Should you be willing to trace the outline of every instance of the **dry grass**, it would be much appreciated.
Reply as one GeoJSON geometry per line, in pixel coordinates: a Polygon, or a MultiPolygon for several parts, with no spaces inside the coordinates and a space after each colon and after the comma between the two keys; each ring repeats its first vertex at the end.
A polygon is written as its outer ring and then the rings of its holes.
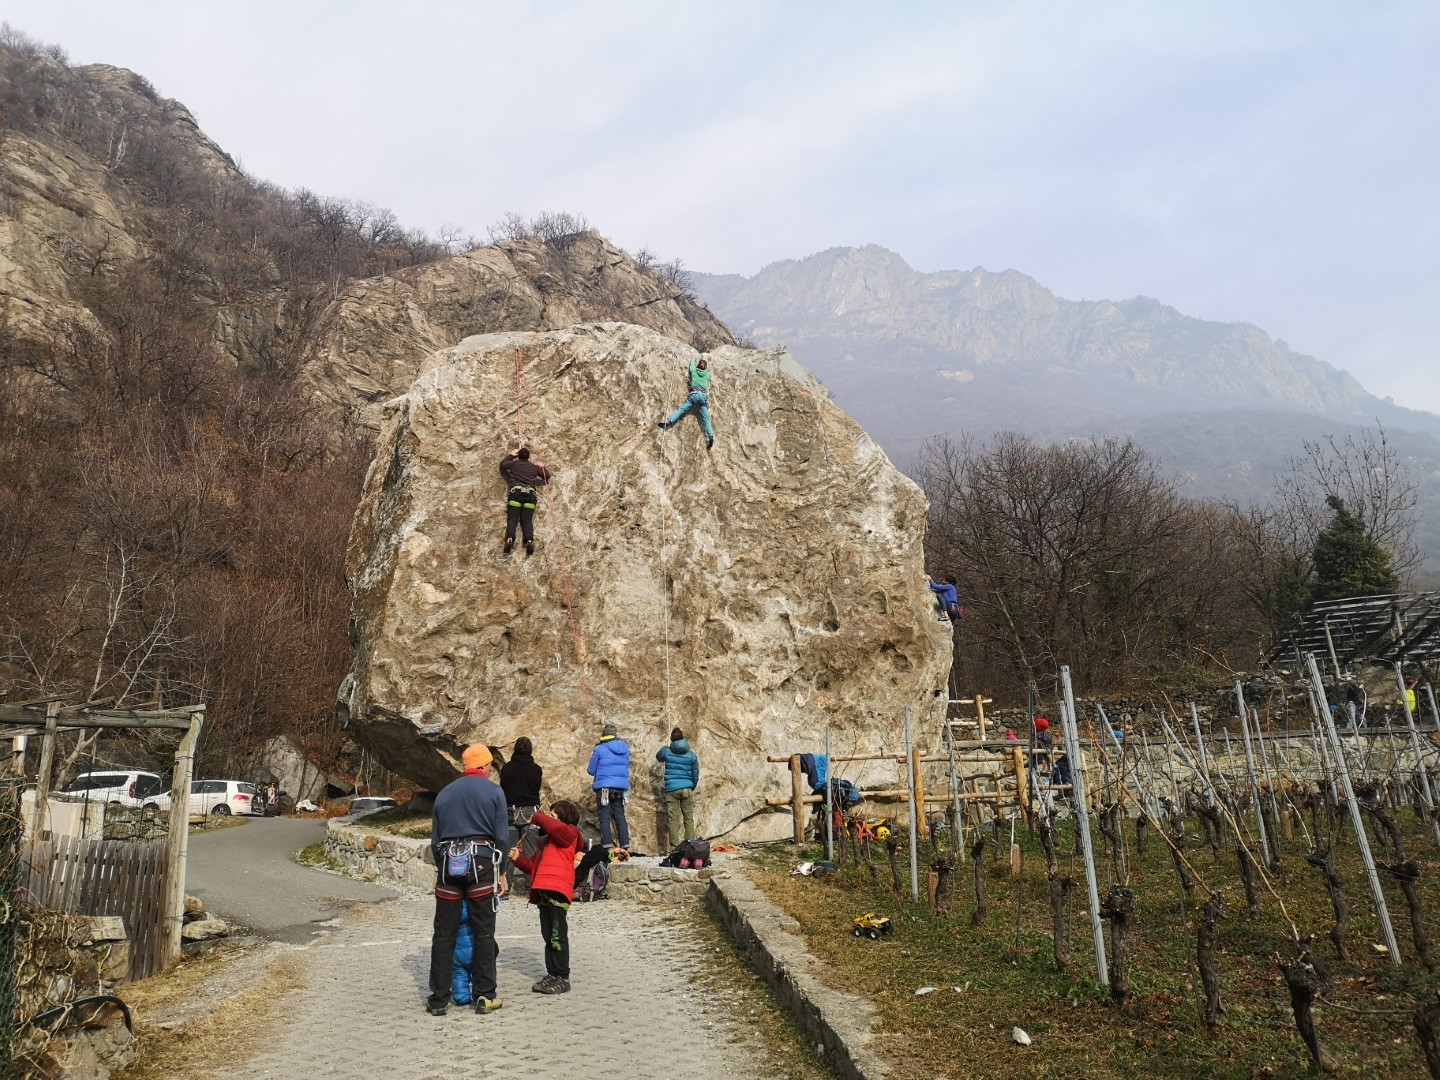
{"type": "Polygon", "coordinates": [[[765,1068],[754,1080],[825,1080],[831,1075],[816,1057],[813,1046],[800,1034],[722,929],[697,903],[674,915],[697,937],[700,952],[707,960],[693,980],[703,988],[715,1008],[725,1010],[733,1020],[743,1025],[765,1068]]]}
{"type": "MultiPolygon", "coordinates": [[[[1137,911],[1131,937],[1132,1001],[1118,1009],[1096,981],[1082,867],[1071,855],[1068,822],[1064,827],[1062,870],[1078,881],[1067,917],[1072,948],[1071,975],[1058,975],[1053,962],[1050,906],[1040,845],[1025,841],[1022,875],[1012,879],[1007,860],[985,864],[989,916],[981,927],[971,926],[970,866],[956,874],[948,919],[891,892],[883,851],[879,852],[880,883],[853,865],[823,880],[788,876],[790,866],[817,851],[773,850],[757,857],[753,878],[775,902],[800,922],[810,951],[825,961],[832,984],[873,998],[880,1009],[881,1051],[896,1063],[896,1080],[987,1075],[1096,1077],[1271,1077],[1308,1075],[1308,1057],[1295,1031],[1286,989],[1276,969],[1276,956],[1291,957],[1290,932],[1272,897],[1264,896],[1258,916],[1247,914],[1233,848],[1222,846],[1219,857],[1193,843],[1188,854],[1201,876],[1225,895],[1217,962],[1228,1022],[1214,1037],[1203,1026],[1196,968],[1193,905],[1181,916],[1177,881],[1166,849],[1153,838],[1143,861],[1130,849],[1137,911]],[[894,917],[896,933],[877,942],[853,937],[852,917],[873,910],[894,917]],[[1012,1026],[1024,1028],[1035,1041],[1023,1049],[1009,1039],[1012,1026]],[[923,985],[938,991],[916,997],[923,985]]],[[[1316,956],[1331,969],[1335,988],[1316,1010],[1321,1038],[1349,1076],[1422,1076],[1426,1071],[1409,1013],[1421,999],[1433,999],[1440,982],[1417,965],[1404,902],[1393,882],[1385,889],[1405,965],[1396,969],[1371,949],[1379,934],[1354,841],[1339,840],[1336,865],[1344,877],[1352,920],[1351,963],[1339,964],[1325,936],[1333,919],[1320,874],[1304,862],[1305,844],[1287,841],[1276,886],[1303,935],[1317,934],[1316,956]]],[[[1426,867],[1420,886],[1430,940],[1440,943],[1440,861],[1422,830],[1406,822],[1406,846],[1426,867]]]]}
{"type": "MultiPolygon", "coordinates": [[[[120,1080],[207,1080],[218,1072],[229,1075],[262,1048],[265,1029],[283,994],[306,985],[306,968],[303,959],[292,954],[276,958],[240,992],[225,999],[223,1007],[213,1008],[176,1030],[143,1029],[135,1062],[120,1075],[120,1080]]],[[[126,989],[125,997],[140,1014],[159,1011],[179,1004],[222,969],[228,959],[210,954],[126,989]]]]}

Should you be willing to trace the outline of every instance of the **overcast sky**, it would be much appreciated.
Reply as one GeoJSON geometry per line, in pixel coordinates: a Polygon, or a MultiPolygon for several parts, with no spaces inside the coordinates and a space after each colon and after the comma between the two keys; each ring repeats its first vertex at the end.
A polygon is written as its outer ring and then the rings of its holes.
{"type": "Polygon", "coordinates": [[[67,48],[73,63],[104,62],[132,68],[192,109],[205,130],[258,177],[389,206],[409,225],[462,224],[479,234],[505,211],[577,210],[627,249],[646,245],[699,271],[752,273],[767,263],[840,245],[883,244],[920,269],[1017,268],[1068,298],[1153,296],[1201,318],[1252,321],[1297,349],[1351,370],[1371,391],[1440,413],[1440,305],[1436,261],[1440,251],[1440,3],[1053,3],[633,2],[541,3],[95,2],[8,0],[2,16],[18,29],[67,48]]]}

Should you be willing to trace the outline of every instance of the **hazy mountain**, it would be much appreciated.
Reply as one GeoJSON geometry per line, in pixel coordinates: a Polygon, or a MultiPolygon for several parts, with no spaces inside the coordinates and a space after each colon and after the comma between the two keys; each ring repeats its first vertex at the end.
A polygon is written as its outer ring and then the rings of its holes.
{"type": "Polygon", "coordinates": [[[1130,434],[1181,476],[1190,495],[1264,499],[1276,473],[1305,439],[1383,422],[1420,482],[1428,513],[1421,540],[1432,561],[1440,556],[1440,417],[1373,396],[1353,376],[1322,361],[1296,352],[1252,325],[1198,320],[1150,298],[1110,301],[1066,301],[1017,270],[918,272],[886,248],[833,248],[807,258],[774,263],[753,276],[695,274],[696,291],[736,334],[766,345],[784,341],[902,466],[911,465],[922,442],[933,435],[1017,430],[1044,439],[1115,433],[1130,434]]]}

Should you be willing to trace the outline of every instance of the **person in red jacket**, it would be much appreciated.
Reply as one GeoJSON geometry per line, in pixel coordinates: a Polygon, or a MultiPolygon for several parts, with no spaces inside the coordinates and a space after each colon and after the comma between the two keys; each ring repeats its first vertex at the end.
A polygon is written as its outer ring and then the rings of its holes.
{"type": "Polygon", "coordinates": [[[529,894],[530,903],[538,906],[541,932],[545,947],[546,976],[531,986],[534,993],[559,994],[571,991],[570,981],[567,913],[573,897],[575,869],[583,839],[579,830],[580,810],[572,801],[560,800],[552,805],[552,816],[536,811],[529,823],[541,831],[544,838],[536,858],[526,856],[518,845],[511,849],[510,857],[519,868],[531,877],[529,894]]]}

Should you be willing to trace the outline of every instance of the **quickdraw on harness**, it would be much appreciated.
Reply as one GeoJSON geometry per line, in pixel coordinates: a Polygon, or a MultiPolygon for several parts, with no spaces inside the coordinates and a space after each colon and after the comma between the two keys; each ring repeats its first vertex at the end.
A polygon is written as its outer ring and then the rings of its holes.
{"type": "Polygon", "coordinates": [[[533,510],[537,507],[538,493],[534,488],[526,485],[512,485],[507,492],[507,507],[533,510]]]}
{"type": "Polygon", "coordinates": [[[435,889],[436,898],[457,901],[464,899],[472,901],[487,896],[491,897],[493,909],[498,910],[500,899],[497,884],[503,859],[502,852],[490,843],[477,840],[449,840],[439,844],[442,871],[435,889]],[[487,860],[491,864],[488,880],[482,877],[482,868],[487,860]]]}

